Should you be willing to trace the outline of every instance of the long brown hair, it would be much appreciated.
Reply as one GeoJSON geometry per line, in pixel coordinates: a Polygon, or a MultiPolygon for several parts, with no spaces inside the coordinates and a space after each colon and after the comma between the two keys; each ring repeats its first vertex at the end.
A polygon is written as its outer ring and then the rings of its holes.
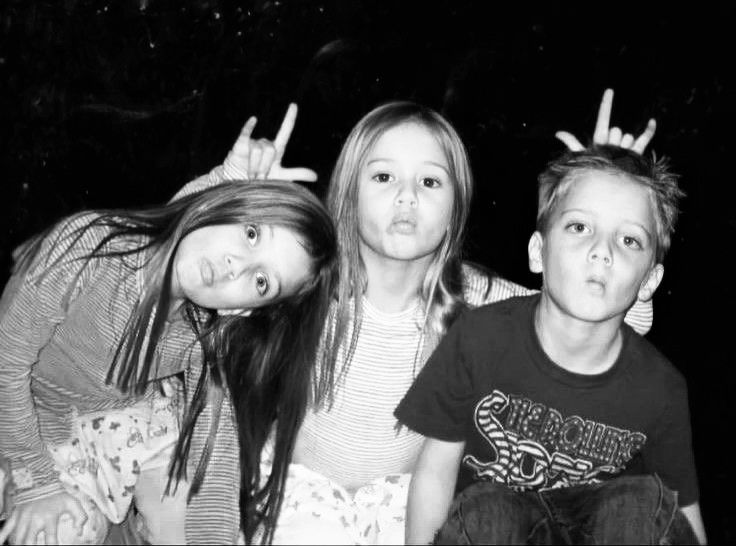
{"type": "MultiPolygon", "coordinates": [[[[220,316],[215,310],[201,308],[187,301],[184,312],[202,348],[203,369],[185,413],[172,460],[169,485],[185,477],[193,430],[210,397],[226,401],[229,392],[237,425],[241,463],[240,512],[241,526],[249,542],[260,525],[265,526],[264,542],[270,541],[281,503],[288,466],[313,382],[313,364],[321,330],[326,319],[336,251],[336,239],[333,225],[323,205],[311,192],[293,182],[277,181],[227,182],[158,207],[136,210],[97,210],[79,230],[60,229],[50,247],[63,248],[49,268],[64,260],[72,247],[91,230],[102,229],[106,234],[86,257],[82,268],[97,259],[122,259],[132,272],[142,270],[144,287],[130,316],[108,373],[107,382],[114,382],[125,392],[142,395],[156,376],[156,347],[163,336],[171,302],[171,282],[174,256],[181,240],[190,232],[210,225],[231,224],[279,225],[293,231],[312,259],[312,280],[298,292],[265,307],[254,309],[250,316],[220,316]],[[263,488],[260,484],[260,455],[274,422],[276,426],[273,471],[263,488]],[[110,244],[121,239],[136,241],[130,246],[110,244]]],[[[22,250],[17,267],[21,272],[36,260],[49,232],[37,236],[22,250]]],[[[198,492],[206,470],[210,449],[209,440],[191,482],[190,497],[198,492]]],[[[212,412],[218,420],[218,406],[212,412]]]]}

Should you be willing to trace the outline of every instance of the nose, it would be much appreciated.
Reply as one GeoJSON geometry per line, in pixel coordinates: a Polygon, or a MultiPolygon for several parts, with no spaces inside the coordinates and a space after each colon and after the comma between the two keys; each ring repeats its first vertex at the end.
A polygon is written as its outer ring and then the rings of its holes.
{"type": "Polygon", "coordinates": [[[415,183],[411,180],[406,179],[399,184],[396,200],[396,204],[400,206],[403,205],[408,205],[413,208],[417,206],[417,192],[415,183]]]}
{"type": "Polygon", "coordinates": [[[602,261],[605,266],[611,266],[613,261],[613,255],[611,247],[605,239],[602,238],[597,240],[590,250],[588,257],[589,261],[594,262],[602,261]]]}
{"type": "Polygon", "coordinates": [[[225,258],[226,272],[225,270],[226,278],[230,280],[234,280],[238,278],[248,269],[246,260],[240,257],[233,255],[227,255],[225,258]]]}

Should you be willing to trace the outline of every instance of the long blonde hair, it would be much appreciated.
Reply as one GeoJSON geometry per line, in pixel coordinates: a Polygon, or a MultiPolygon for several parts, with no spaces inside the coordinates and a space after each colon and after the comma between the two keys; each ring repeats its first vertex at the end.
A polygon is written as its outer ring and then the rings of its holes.
{"type": "Polygon", "coordinates": [[[345,365],[340,373],[345,373],[355,349],[362,319],[361,298],[367,284],[366,272],[359,251],[358,216],[359,176],[368,155],[378,140],[386,131],[403,124],[412,123],[427,129],[437,140],[446,157],[454,190],[454,199],[450,221],[446,234],[434,255],[423,280],[420,295],[425,307],[423,333],[439,339],[462,302],[461,250],[473,189],[472,175],[466,149],[454,128],[436,111],[412,102],[398,101],[387,103],[376,108],[363,117],[352,130],[343,146],[332,174],[327,196],[327,207],[336,226],[338,242],[339,275],[335,290],[335,309],[323,337],[320,380],[316,395],[319,401],[324,394],[329,395],[334,384],[337,354],[346,339],[350,338],[345,365]]]}

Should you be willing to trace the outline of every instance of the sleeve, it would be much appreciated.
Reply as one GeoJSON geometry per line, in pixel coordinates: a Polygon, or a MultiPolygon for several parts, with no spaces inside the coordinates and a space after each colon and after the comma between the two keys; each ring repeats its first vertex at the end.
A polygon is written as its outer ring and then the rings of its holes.
{"type": "Polygon", "coordinates": [[[208,173],[201,176],[189,182],[180,189],[173,197],[170,201],[175,201],[181,198],[215,186],[227,179],[226,174],[222,165],[221,165],[214,168],[208,173]]]}
{"type": "Polygon", "coordinates": [[[52,235],[44,242],[39,255],[44,256],[25,272],[11,276],[0,301],[0,414],[0,453],[9,460],[16,489],[16,503],[28,502],[54,494],[63,490],[52,460],[46,453],[46,447],[41,437],[31,390],[31,372],[42,349],[53,335],[57,326],[64,320],[68,304],[92,266],[85,268],[84,275],[80,275],[82,260],[65,260],[48,268],[54,258],[48,255],[58,253],[59,240],[52,235]]]}
{"type": "Polygon", "coordinates": [[[11,474],[11,468],[9,463],[0,452],[0,521],[1,521],[7,518],[12,510],[10,499],[11,499],[11,492],[13,485],[11,474]]]}
{"type": "MultiPolygon", "coordinates": [[[[466,303],[472,307],[476,307],[519,296],[525,296],[540,292],[537,290],[533,290],[507,280],[499,276],[485,273],[467,264],[463,264],[464,289],[464,296],[466,303]]],[[[651,300],[644,302],[637,299],[635,303],[629,310],[623,320],[640,335],[645,335],[651,328],[653,321],[653,305],[651,300]]]]}
{"type": "Polygon", "coordinates": [[[472,407],[474,381],[464,353],[463,342],[467,312],[457,319],[423,368],[410,388],[395,410],[394,415],[399,421],[420,434],[445,441],[461,441],[465,439],[465,430],[472,407]]]}
{"type": "Polygon", "coordinates": [[[686,506],[699,500],[699,489],[692,445],[691,425],[686,384],[683,378],[680,383],[671,389],[670,402],[666,407],[658,424],[657,430],[651,442],[646,443],[643,454],[645,466],[648,472],[657,473],[667,487],[678,492],[678,502],[680,506],[686,506]]]}

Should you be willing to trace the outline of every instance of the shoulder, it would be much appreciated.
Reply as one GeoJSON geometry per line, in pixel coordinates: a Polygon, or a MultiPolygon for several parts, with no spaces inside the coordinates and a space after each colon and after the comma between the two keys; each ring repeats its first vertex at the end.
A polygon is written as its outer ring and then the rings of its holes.
{"type": "Polygon", "coordinates": [[[464,311],[458,321],[462,329],[474,332],[480,329],[487,331],[493,331],[493,336],[496,340],[504,338],[503,332],[509,332],[527,324],[538,298],[534,295],[527,296],[515,296],[479,306],[475,308],[464,311]]]}
{"type": "Polygon", "coordinates": [[[32,279],[47,275],[50,269],[63,263],[73,261],[87,254],[97,246],[104,235],[101,229],[90,228],[99,215],[93,212],[81,212],[62,219],[53,225],[22,244],[14,251],[13,256],[16,261],[16,267],[22,268],[27,278],[32,279]]]}
{"type": "Polygon", "coordinates": [[[465,302],[471,307],[475,307],[517,296],[529,295],[535,292],[501,277],[494,272],[474,263],[463,262],[462,267],[463,293],[465,302]]]}
{"type": "Polygon", "coordinates": [[[630,361],[631,374],[635,376],[639,382],[649,390],[657,392],[664,398],[686,394],[687,390],[687,383],[684,376],[667,357],[656,348],[651,342],[635,332],[629,326],[624,325],[627,337],[626,346],[627,357],[630,361]]]}

